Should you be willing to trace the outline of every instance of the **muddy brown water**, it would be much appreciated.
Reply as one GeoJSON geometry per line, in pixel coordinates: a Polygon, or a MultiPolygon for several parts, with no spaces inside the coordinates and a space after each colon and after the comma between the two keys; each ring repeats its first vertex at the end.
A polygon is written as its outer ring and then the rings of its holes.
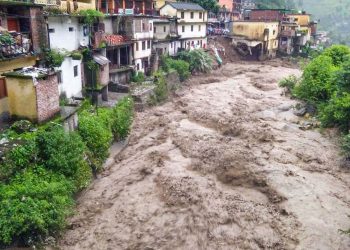
{"type": "Polygon", "coordinates": [[[68,229],[58,243],[59,249],[350,249],[350,238],[339,233],[339,229],[350,229],[350,191],[350,173],[341,166],[336,137],[332,131],[300,130],[297,123],[300,118],[293,115],[293,107],[297,102],[282,95],[277,83],[280,79],[291,74],[300,75],[300,70],[275,65],[230,63],[208,76],[193,77],[186,87],[177,93],[173,100],[161,106],[137,113],[128,147],[115,160],[115,164],[105,171],[79,199],[76,214],[70,219],[68,229]]]}

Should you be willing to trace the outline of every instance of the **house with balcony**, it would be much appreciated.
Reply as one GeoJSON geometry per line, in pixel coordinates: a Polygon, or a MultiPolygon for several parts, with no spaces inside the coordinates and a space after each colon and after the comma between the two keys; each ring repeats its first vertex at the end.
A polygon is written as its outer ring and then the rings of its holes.
{"type": "Polygon", "coordinates": [[[139,15],[151,15],[155,14],[154,11],[153,4],[153,0],[97,0],[97,4],[96,9],[104,13],[112,14],[139,15]]]}
{"type": "Polygon", "coordinates": [[[80,22],[78,17],[65,14],[61,15],[57,15],[49,14],[47,17],[48,29],[48,33],[50,49],[56,50],[65,55],[65,59],[60,67],[55,67],[56,72],[57,70],[59,91],[60,95],[65,98],[80,97],[82,96],[83,83],[82,74],[82,58],[79,48],[88,46],[89,40],[88,27],[80,22]]]}
{"type": "Polygon", "coordinates": [[[206,35],[207,25],[207,11],[203,9],[200,5],[192,3],[182,2],[167,2],[160,10],[160,15],[175,18],[178,20],[177,26],[181,49],[207,48],[207,39],[206,35]]]}
{"type": "Polygon", "coordinates": [[[12,115],[11,110],[11,105],[15,102],[19,101],[19,99],[14,99],[10,100],[8,88],[7,77],[3,74],[17,69],[32,66],[36,64],[37,56],[41,51],[41,47],[47,47],[48,43],[46,23],[43,14],[43,6],[52,5],[54,2],[47,0],[30,0],[26,1],[6,1],[0,2],[0,88],[0,120],[7,119],[12,115]]]}
{"type": "Polygon", "coordinates": [[[154,34],[153,47],[156,51],[158,55],[168,55],[172,56],[176,55],[181,45],[180,41],[178,40],[179,38],[177,26],[177,22],[176,18],[159,18],[153,20],[154,28],[154,34]]]}

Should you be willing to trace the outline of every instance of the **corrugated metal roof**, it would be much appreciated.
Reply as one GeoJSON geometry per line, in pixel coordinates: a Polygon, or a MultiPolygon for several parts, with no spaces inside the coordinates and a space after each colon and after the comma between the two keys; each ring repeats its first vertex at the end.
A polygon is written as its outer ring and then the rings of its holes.
{"type": "Polygon", "coordinates": [[[104,56],[100,54],[97,54],[93,55],[93,58],[96,63],[100,65],[105,65],[109,63],[110,61],[104,56]]]}
{"type": "Polygon", "coordinates": [[[174,8],[180,10],[191,10],[200,11],[204,11],[204,9],[199,5],[194,3],[178,2],[166,2],[174,8]]]}

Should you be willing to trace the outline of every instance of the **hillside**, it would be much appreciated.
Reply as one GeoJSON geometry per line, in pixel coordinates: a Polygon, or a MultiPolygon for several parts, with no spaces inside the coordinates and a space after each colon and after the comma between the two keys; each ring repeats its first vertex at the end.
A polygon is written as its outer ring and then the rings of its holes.
{"type": "Polygon", "coordinates": [[[350,1],[348,0],[297,0],[298,5],[314,15],[314,20],[320,20],[319,26],[319,30],[323,30],[331,32],[330,34],[334,41],[338,43],[346,43],[350,45],[350,28],[349,24],[350,16],[350,1]]]}

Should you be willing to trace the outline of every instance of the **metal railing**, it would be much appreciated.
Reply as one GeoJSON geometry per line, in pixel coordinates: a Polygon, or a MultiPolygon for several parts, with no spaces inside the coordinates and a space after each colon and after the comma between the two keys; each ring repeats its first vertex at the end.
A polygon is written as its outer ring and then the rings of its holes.
{"type": "Polygon", "coordinates": [[[24,3],[30,4],[45,5],[58,5],[58,1],[57,0],[0,0],[0,4],[2,1],[4,2],[11,3],[9,2],[24,3]]]}
{"type": "Polygon", "coordinates": [[[23,33],[13,32],[11,33],[0,33],[0,58],[11,58],[16,57],[22,55],[28,54],[32,52],[30,34],[28,33],[23,33]]]}

